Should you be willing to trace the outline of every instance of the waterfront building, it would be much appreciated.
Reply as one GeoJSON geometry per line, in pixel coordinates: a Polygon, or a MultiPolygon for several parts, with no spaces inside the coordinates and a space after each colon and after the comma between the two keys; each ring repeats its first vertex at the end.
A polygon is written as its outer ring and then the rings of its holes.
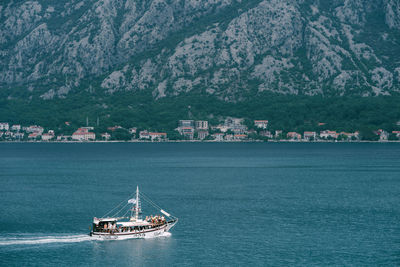
{"type": "Polygon", "coordinates": [[[219,141],[217,142],[223,141],[224,137],[224,134],[222,133],[215,133],[211,135],[213,136],[211,137],[213,137],[215,141],[219,141]]]}
{"type": "Polygon", "coordinates": [[[234,134],[243,134],[247,132],[247,126],[246,126],[242,124],[244,120],[241,118],[235,118],[229,117],[225,119],[224,126],[225,126],[224,129],[219,129],[223,132],[227,132],[225,131],[230,130],[234,132],[234,134]]]}
{"type": "Polygon", "coordinates": [[[129,133],[132,134],[136,134],[137,130],[137,127],[131,127],[133,128],[129,128],[129,133]]]}
{"type": "Polygon", "coordinates": [[[259,135],[262,136],[269,138],[273,138],[273,134],[269,131],[261,131],[260,130],[259,135]]]}
{"type": "Polygon", "coordinates": [[[310,140],[316,140],[317,136],[317,133],[312,131],[305,131],[303,135],[304,139],[309,141],[310,140]]]}
{"type": "Polygon", "coordinates": [[[235,125],[241,125],[244,119],[240,118],[237,118],[227,117],[224,122],[224,124],[230,128],[235,125]]]}
{"type": "Polygon", "coordinates": [[[400,131],[392,131],[392,134],[396,135],[397,138],[400,138],[400,131]]]}
{"type": "Polygon", "coordinates": [[[229,127],[225,125],[218,125],[216,126],[212,126],[211,129],[214,130],[218,130],[222,132],[222,133],[226,133],[229,129],[229,127]]]}
{"type": "Polygon", "coordinates": [[[276,130],[275,133],[275,138],[279,138],[283,133],[283,131],[281,130],[276,130]]]}
{"type": "Polygon", "coordinates": [[[338,139],[336,138],[340,135],[335,131],[325,130],[326,131],[321,131],[320,134],[320,138],[325,138],[325,139],[329,138],[338,139]]]}
{"type": "Polygon", "coordinates": [[[180,134],[182,135],[186,138],[190,140],[193,140],[194,136],[194,128],[190,127],[181,127],[180,130],[180,134]]]}
{"type": "Polygon", "coordinates": [[[50,133],[46,133],[42,134],[42,140],[44,141],[48,141],[54,138],[54,135],[50,133]]]}
{"type": "Polygon", "coordinates": [[[229,141],[233,141],[234,139],[234,135],[232,134],[227,134],[224,136],[224,140],[229,141]]]}
{"type": "Polygon", "coordinates": [[[179,120],[178,127],[176,130],[178,131],[180,135],[182,135],[187,139],[192,140],[194,136],[195,122],[192,120],[179,120]]]}
{"type": "Polygon", "coordinates": [[[268,120],[254,120],[254,124],[256,128],[265,129],[267,129],[268,124],[268,120]]]}
{"type": "Polygon", "coordinates": [[[85,127],[80,127],[82,128],[78,128],[78,130],[73,133],[72,138],[74,140],[80,141],[84,141],[95,140],[95,135],[93,132],[89,132],[89,130],[85,127]]]}
{"type": "Polygon", "coordinates": [[[234,140],[237,141],[242,141],[246,139],[247,139],[247,135],[245,134],[235,134],[233,137],[234,140]]]}
{"type": "Polygon", "coordinates": [[[144,131],[140,131],[139,134],[139,138],[142,139],[150,139],[150,136],[148,131],[146,130],[142,130],[144,131]]]}
{"type": "Polygon", "coordinates": [[[41,136],[41,133],[37,132],[32,132],[34,133],[30,133],[28,136],[28,139],[31,140],[35,140],[41,136]]]}
{"type": "Polygon", "coordinates": [[[301,134],[300,134],[296,132],[288,132],[287,134],[287,138],[293,140],[301,140],[301,134]]]}
{"type": "Polygon", "coordinates": [[[0,130],[4,130],[8,131],[9,129],[9,124],[7,123],[0,123],[0,130]]]}
{"type": "Polygon", "coordinates": [[[206,130],[200,130],[196,133],[198,134],[198,139],[203,140],[209,135],[209,132],[206,130]]]}
{"type": "Polygon", "coordinates": [[[57,141],[69,141],[67,140],[71,139],[71,136],[62,135],[58,135],[60,136],[57,136],[57,141]]]}
{"type": "Polygon", "coordinates": [[[194,128],[195,124],[193,120],[179,120],[178,127],[190,127],[194,128]]]}
{"type": "Polygon", "coordinates": [[[235,134],[240,135],[246,133],[247,133],[247,126],[240,124],[236,124],[238,125],[233,125],[231,128],[231,129],[234,133],[235,134]]]}
{"type": "Polygon", "coordinates": [[[155,141],[159,140],[157,141],[166,140],[167,138],[167,134],[165,133],[150,132],[149,134],[151,141],[155,141]]]}
{"type": "Polygon", "coordinates": [[[359,132],[350,133],[344,132],[340,132],[339,136],[340,135],[345,136],[349,139],[354,138],[358,139],[359,137],[359,132]]]}
{"type": "Polygon", "coordinates": [[[21,129],[21,125],[13,125],[11,128],[12,131],[20,131],[21,129]]]}
{"type": "Polygon", "coordinates": [[[14,139],[21,140],[23,139],[25,134],[22,132],[16,132],[18,133],[14,133],[14,139]]]}
{"type": "Polygon", "coordinates": [[[106,141],[108,141],[111,137],[111,135],[110,134],[106,132],[107,133],[102,133],[101,136],[102,139],[106,141]]]}
{"type": "Polygon", "coordinates": [[[196,130],[208,130],[208,121],[196,121],[195,124],[196,130]]]}
{"type": "Polygon", "coordinates": [[[35,125],[32,125],[30,126],[26,128],[25,128],[27,133],[39,133],[40,136],[42,134],[44,130],[43,127],[35,125]]]}
{"type": "Polygon", "coordinates": [[[380,132],[379,137],[379,141],[388,141],[389,137],[389,133],[387,131],[380,129],[379,132],[380,132]]]}

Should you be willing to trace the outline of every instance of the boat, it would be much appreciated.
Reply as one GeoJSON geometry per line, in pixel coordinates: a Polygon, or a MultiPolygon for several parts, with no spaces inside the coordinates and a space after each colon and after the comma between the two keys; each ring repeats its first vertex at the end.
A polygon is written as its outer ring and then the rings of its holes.
{"type": "Polygon", "coordinates": [[[139,187],[137,186],[135,197],[130,197],[127,201],[125,200],[101,218],[94,217],[90,236],[101,239],[120,239],[143,238],[150,238],[168,235],[171,228],[175,226],[179,219],[164,210],[152,201],[145,195],[139,192],[139,187]],[[142,217],[141,202],[141,198],[162,214],[159,215],[142,217]]]}

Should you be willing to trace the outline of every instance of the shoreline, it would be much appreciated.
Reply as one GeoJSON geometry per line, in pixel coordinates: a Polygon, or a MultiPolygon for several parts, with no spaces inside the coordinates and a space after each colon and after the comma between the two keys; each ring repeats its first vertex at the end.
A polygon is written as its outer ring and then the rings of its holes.
{"type": "Polygon", "coordinates": [[[378,143],[382,144],[389,143],[400,143],[400,140],[376,141],[370,141],[366,140],[358,141],[330,141],[326,140],[314,141],[308,141],[286,140],[279,140],[263,141],[259,140],[231,141],[219,141],[209,140],[205,141],[201,140],[176,140],[158,141],[136,140],[126,140],[128,141],[121,140],[105,141],[99,140],[94,141],[0,141],[0,144],[5,143],[51,143],[58,144],[56,143],[63,144],[76,144],[99,143],[378,143]]]}

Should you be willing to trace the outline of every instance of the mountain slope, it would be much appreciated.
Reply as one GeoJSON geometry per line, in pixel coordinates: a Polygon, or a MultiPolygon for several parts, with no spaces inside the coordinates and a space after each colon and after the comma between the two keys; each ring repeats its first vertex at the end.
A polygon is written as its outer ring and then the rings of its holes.
{"type": "Polygon", "coordinates": [[[105,97],[118,91],[151,91],[155,99],[192,92],[202,92],[227,101],[236,101],[268,91],[286,94],[296,94],[334,96],[347,95],[371,96],[392,94],[400,91],[400,3],[394,0],[291,1],[265,0],[207,0],[193,1],[171,0],[152,0],[142,1],[120,0],[82,1],[72,0],[56,1],[43,0],[39,1],[9,1],[0,3],[0,94],[10,99],[36,97],[44,99],[63,98],[83,90],[105,97]]]}

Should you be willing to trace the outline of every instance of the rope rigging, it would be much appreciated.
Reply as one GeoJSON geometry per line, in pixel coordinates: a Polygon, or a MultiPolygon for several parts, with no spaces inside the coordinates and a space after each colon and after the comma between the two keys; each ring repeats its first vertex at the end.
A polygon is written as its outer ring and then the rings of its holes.
{"type": "MultiPolygon", "coordinates": [[[[104,218],[112,213],[112,216],[110,217],[118,217],[118,213],[119,215],[127,206],[131,204],[127,201],[135,197],[135,195],[131,196],[124,200],[111,210],[105,214],[102,218],[104,218]],[[126,204],[122,206],[122,207],[121,206],[124,202],[126,204]],[[118,210],[117,212],[113,213],[113,212],[118,209],[118,210]],[[120,207],[121,207],[119,210],[118,208],[120,207]]],[[[169,213],[166,214],[164,212],[162,208],[154,202],[151,199],[141,192],[139,192],[139,196],[141,196],[141,200],[142,199],[149,204],[154,208],[157,210],[162,211],[160,212],[164,213],[167,217],[174,218],[176,217],[170,214],[169,214],[170,216],[166,215],[169,213]]],[[[127,209],[127,211],[120,217],[124,218],[128,215],[129,211],[132,211],[132,209],[127,209]]],[[[135,203],[134,205],[139,205],[139,203],[135,203]]]]}
{"type": "MultiPolygon", "coordinates": [[[[128,198],[124,200],[115,207],[108,212],[104,215],[101,217],[104,218],[107,216],[116,209],[124,203],[126,203],[123,207],[123,208],[128,204],[130,203],[127,203],[127,199],[128,200],[132,197],[128,197],[128,198]]],[[[117,215],[120,210],[116,213],[117,215]]]]}

